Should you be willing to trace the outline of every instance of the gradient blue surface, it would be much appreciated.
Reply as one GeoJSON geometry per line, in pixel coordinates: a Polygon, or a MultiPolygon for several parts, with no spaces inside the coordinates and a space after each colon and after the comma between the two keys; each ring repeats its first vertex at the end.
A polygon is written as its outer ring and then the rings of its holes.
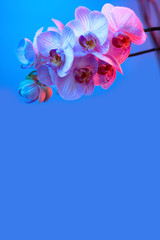
{"type": "MultiPolygon", "coordinates": [[[[7,240],[95,240],[135,240],[160,239],[160,173],[160,113],[160,72],[155,53],[130,59],[123,64],[124,76],[118,74],[117,79],[111,88],[107,92],[97,87],[92,97],[84,97],[78,101],[70,102],[64,101],[54,92],[53,98],[46,104],[37,104],[28,105],[18,96],[17,91],[18,86],[28,72],[21,69],[15,54],[15,49],[20,39],[26,37],[32,40],[37,28],[52,26],[51,18],[57,18],[65,23],[74,18],[74,11],[76,7],[83,5],[93,10],[100,10],[106,1],[77,0],[59,1],[36,1],[6,0],[1,6],[1,33],[0,44],[1,48],[0,69],[1,74],[0,83],[0,108],[1,112],[0,123],[0,240],[7,240]]],[[[132,7],[140,17],[135,0],[125,1],[109,1],[113,4],[132,7]]],[[[149,38],[143,46],[134,46],[132,52],[152,47],[149,38]]]]}

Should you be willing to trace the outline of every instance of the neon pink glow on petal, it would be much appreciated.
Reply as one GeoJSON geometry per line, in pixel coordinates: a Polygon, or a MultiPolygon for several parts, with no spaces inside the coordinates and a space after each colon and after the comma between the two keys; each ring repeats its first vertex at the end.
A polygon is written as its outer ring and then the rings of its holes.
{"type": "Polygon", "coordinates": [[[56,19],[52,19],[52,20],[60,31],[61,33],[64,27],[64,24],[63,23],[56,19]]]}
{"type": "Polygon", "coordinates": [[[58,32],[49,31],[47,32],[41,33],[37,38],[37,43],[38,49],[41,54],[46,57],[49,56],[49,53],[51,49],[58,49],[60,46],[61,42],[61,38],[60,34],[56,33],[58,32]]]}
{"type": "Polygon", "coordinates": [[[122,69],[120,65],[115,58],[109,55],[108,56],[108,52],[107,55],[103,55],[97,52],[92,53],[99,59],[113,66],[122,74],[123,74],[123,73],[122,69]]]}
{"type": "Polygon", "coordinates": [[[78,7],[75,11],[75,16],[76,20],[80,20],[84,29],[86,30],[84,31],[88,31],[90,26],[90,22],[89,15],[91,12],[88,8],[84,7],[78,7]]]}
{"type": "Polygon", "coordinates": [[[144,43],[146,39],[146,35],[143,29],[143,26],[141,22],[137,16],[136,15],[134,11],[128,8],[122,7],[115,7],[113,10],[113,14],[116,20],[116,23],[119,30],[122,31],[128,35],[133,43],[138,44],[142,44],[144,43]]]}
{"type": "Polygon", "coordinates": [[[54,27],[48,27],[47,31],[53,31],[58,33],[62,33],[61,32],[58,28],[54,27]]]}

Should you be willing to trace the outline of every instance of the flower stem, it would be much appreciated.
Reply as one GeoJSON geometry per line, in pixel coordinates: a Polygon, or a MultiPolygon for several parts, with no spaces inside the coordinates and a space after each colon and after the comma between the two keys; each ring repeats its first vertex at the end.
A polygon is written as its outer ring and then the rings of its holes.
{"type": "Polygon", "coordinates": [[[140,55],[147,53],[156,51],[160,51],[160,47],[158,48],[154,48],[147,50],[139,52],[132,54],[129,55],[129,57],[132,57],[140,55]]]}
{"type": "Polygon", "coordinates": [[[143,30],[146,32],[159,31],[160,31],[160,27],[150,27],[152,28],[147,28],[143,30]]]}

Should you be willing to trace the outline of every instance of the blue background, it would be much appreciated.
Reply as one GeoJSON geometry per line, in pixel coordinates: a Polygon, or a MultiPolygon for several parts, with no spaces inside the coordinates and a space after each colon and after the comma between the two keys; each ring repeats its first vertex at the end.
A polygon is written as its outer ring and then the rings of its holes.
{"type": "MultiPolygon", "coordinates": [[[[20,0],[5,0],[1,5],[1,30],[0,44],[1,48],[0,67],[0,199],[0,240],[7,240],[98,240],[127,240],[160,239],[160,150],[159,146],[160,142],[160,73],[156,55],[153,53],[129,59],[122,65],[124,76],[118,74],[116,81],[107,91],[97,87],[91,97],[84,97],[76,101],[69,102],[62,100],[55,92],[52,98],[47,104],[38,104],[26,105],[18,95],[17,91],[19,83],[23,80],[28,71],[22,70],[15,54],[15,49],[20,39],[26,37],[32,40],[36,30],[43,26],[46,28],[53,25],[50,18],[56,18],[66,23],[74,18],[74,9],[82,4],[92,10],[100,10],[106,1],[81,0],[55,1],[47,0],[43,1],[33,0],[24,1],[20,0]]],[[[131,7],[140,15],[136,1],[132,0],[114,1],[109,0],[112,4],[131,7]]],[[[132,52],[150,48],[152,44],[149,38],[143,46],[133,46],[132,52]]]]}

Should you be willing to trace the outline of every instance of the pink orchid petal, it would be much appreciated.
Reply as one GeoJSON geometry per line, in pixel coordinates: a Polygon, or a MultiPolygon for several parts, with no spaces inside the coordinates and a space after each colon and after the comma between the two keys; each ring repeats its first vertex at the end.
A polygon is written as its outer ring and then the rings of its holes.
{"type": "Polygon", "coordinates": [[[61,33],[64,27],[64,24],[63,23],[56,19],[52,19],[52,20],[60,31],[61,33]]]}
{"type": "Polygon", "coordinates": [[[54,27],[48,27],[47,31],[51,31],[59,33],[61,33],[61,32],[58,28],[54,27]]]}
{"type": "Polygon", "coordinates": [[[112,56],[116,59],[119,64],[122,64],[128,57],[130,53],[131,49],[131,43],[127,50],[124,50],[122,46],[122,48],[118,48],[113,45],[112,42],[113,34],[111,31],[109,34],[109,52],[108,50],[107,55],[112,56]]]}
{"type": "Polygon", "coordinates": [[[51,49],[58,49],[60,46],[61,40],[61,36],[57,32],[49,31],[47,32],[41,33],[37,38],[37,44],[39,52],[45,57],[47,57],[48,56],[51,49]]]}
{"type": "Polygon", "coordinates": [[[60,77],[63,77],[67,75],[71,68],[73,63],[74,57],[74,55],[72,47],[69,45],[64,49],[65,61],[64,63],[61,68],[61,65],[60,68],[58,68],[57,72],[60,77]]]}
{"type": "Polygon", "coordinates": [[[88,31],[90,26],[90,22],[89,15],[91,12],[88,8],[84,7],[78,7],[75,11],[75,16],[76,20],[80,20],[85,31],[88,31]]]}
{"type": "Polygon", "coordinates": [[[120,65],[115,58],[109,55],[108,56],[108,52],[107,55],[103,55],[97,52],[92,53],[99,59],[113,66],[122,74],[123,74],[123,73],[122,69],[120,65]]]}
{"type": "Polygon", "coordinates": [[[143,26],[141,22],[137,16],[136,15],[134,11],[128,8],[122,7],[115,7],[112,12],[114,12],[113,13],[117,27],[119,30],[127,34],[131,41],[136,44],[140,44],[144,43],[146,39],[146,35],[143,29],[143,26]]]}
{"type": "Polygon", "coordinates": [[[115,32],[116,30],[117,32],[117,27],[115,21],[114,16],[112,12],[112,11],[114,8],[114,6],[110,4],[105,4],[102,9],[102,13],[107,17],[108,23],[110,29],[115,32]]]}
{"type": "Polygon", "coordinates": [[[84,30],[80,21],[81,20],[73,20],[71,21],[66,25],[72,29],[74,33],[77,38],[81,35],[83,35],[85,31],[84,30]]]}
{"type": "Polygon", "coordinates": [[[70,44],[72,48],[73,48],[76,42],[76,40],[75,35],[73,31],[70,27],[66,26],[65,26],[62,32],[62,48],[64,48],[69,44],[70,44]]]}
{"type": "Polygon", "coordinates": [[[46,93],[43,87],[40,87],[39,100],[38,102],[41,103],[45,100],[46,96],[46,93]]]}
{"type": "Polygon", "coordinates": [[[94,11],[89,14],[90,27],[90,31],[98,38],[100,45],[102,45],[106,42],[108,35],[108,25],[107,18],[101,13],[97,11],[94,11]]]}
{"type": "Polygon", "coordinates": [[[52,85],[53,85],[53,84],[50,73],[49,69],[50,68],[44,65],[41,65],[37,70],[37,75],[39,80],[42,84],[49,85],[49,86],[52,85]]]}

